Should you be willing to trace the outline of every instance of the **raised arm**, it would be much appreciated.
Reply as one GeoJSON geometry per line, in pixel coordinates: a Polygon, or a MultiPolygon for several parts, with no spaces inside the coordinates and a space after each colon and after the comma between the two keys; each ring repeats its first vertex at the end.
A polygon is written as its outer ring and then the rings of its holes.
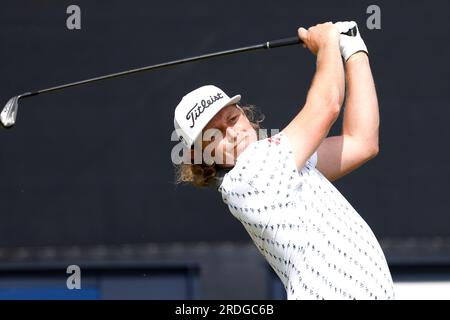
{"type": "Polygon", "coordinates": [[[376,91],[367,54],[363,52],[359,52],[352,56],[346,63],[347,74],[348,92],[344,111],[343,128],[343,135],[349,136],[355,139],[357,139],[363,150],[371,156],[376,154],[378,150],[379,109],[376,91]]]}
{"type": "Polygon", "coordinates": [[[305,105],[294,119],[282,131],[287,137],[292,147],[298,169],[302,168],[307,160],[316,150],[327,135],[332,125],[338,117],[343,100],[344,94],[344,71],[339,46],[339,39],[340,35],[338,29],[331,23],[326,23],[317,25],[307,30],[301,27],[298,31],[299,36],[303,41],[308,49],[317,56],[316,67],[316,71],[306,99],[305,105]]]}
{"type": "MultiPolygon", "coordinates": [[[[377,96],[367,53],[362,51],[351,55],[346,62],[346,74],[347,90],[346,103],[344,108],[343,129],[341,135],[326,138],[318,149],[318,156],[317,169],[331,181],[335,180],[349,173],[377,155],[378,149],[379,112],[378,105],[377,96]]],[[[366,49],[364,45],[361,49],[366,49]]]]}

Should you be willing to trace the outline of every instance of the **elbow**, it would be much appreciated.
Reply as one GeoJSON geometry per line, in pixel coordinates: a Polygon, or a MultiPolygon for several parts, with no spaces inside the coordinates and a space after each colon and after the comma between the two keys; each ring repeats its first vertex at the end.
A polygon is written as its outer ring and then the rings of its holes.
{"type": "Polygon", "coordinates": [[[370,155],[370,159],[372,159],[376,157],[378,155],[379,151],[379,146],[377,143],[376,145],[372,147],[369,153],[370,155]]]}
{"type": "Polygon", "coordinates": [[[337,91],[336,92],[332,92],[329,96],[325,97],[323,101],[322,102],[325,107],[326,113],[333,123],[337,120],[339,116],[341,111],[342,103],[340,96],[337,91]]]}
{"type": "Polygon", "coordinates": [[[370,160],[374,158],[378,155],[379,151],[379,146],[378,142],[374,142],[374,143],[367,144],[365,148],[365,157],[364,157],[367,161],[370,160]]]}
{"type": "Polygon", "coordinates": [[[336,85],[331,92],[332,92],[332,102],[339,112],[344,102],[345,94],[344,86],[336,85]]]}
{"type": "Polygon", "coordinates": [[[330,104],[330,114],[333,118],[335,121],[339,117],[341,109],[342,104],[338,102],[334,102],[330,104]]]}
{"type": "Polygon", "coordinates": [[[379,153],[379,147],[378,138],[368,139],[360,139],[355,137],[353,141],[355,141],[355,150],[359,150],[356,152],[358,153],[358,157],[362,163],[366,162],[376,157],[379,153]]]}
{"type": "Polygon", "coordinates": [[[330,118],[331,123],[334,123],[339,117],[341,110],[341,105],[343,105],[339,103],[339,100],[332,100],[327,102],[327,113],[329,120],[330,118]]]}
{"type": "Polygon", "coordinates": [[[379,133],[378,126],[374,134],[373,139],[371,139],[371,143],[367,144],[369,145],[369,153],[371,157],[371,159],[375,157],[379,154],[379,133]]]}
{"type": "Polygon", "coordinates": [[[322,115],[324,122],[325,125],[326,123],[326,132],[328,133],[332,125],[336,122],[339,117],[340,113],[340,106],[336,103],[330,103],[326,106],[328,107],[323,111],[322,115]]]}
{"type": "Polygon", "coordinates": [[[343,103],[344,99],[344,95],[342,91],[339,87],[335,87],[334,90],[332,90],[327,102],[330,109],[330,111],[336,118],[336,120],[339,116],[343,103]]]}
{"type": "Polygon", "coordinates": [[[317,110],[321,110],[330,116],[337,119],[340,113],[343,102],[343,96],[339,87],[337,86],[332,86],[325,91],[319,93],[315,92],[313,93],[309,93],[307,98],[306,105],[310,105],[317,110]]]}

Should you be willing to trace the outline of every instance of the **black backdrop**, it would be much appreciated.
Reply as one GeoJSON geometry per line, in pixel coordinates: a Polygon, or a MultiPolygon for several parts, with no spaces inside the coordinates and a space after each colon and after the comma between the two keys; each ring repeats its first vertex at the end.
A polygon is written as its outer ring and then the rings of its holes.
{"type": "MultiPolygon", "coordinates": [[[[371,226],[379,238],[397,238],[450,236],[450,169],[449,126],[450,106],[449,75],[450,37],[450,3],[443,1],[376,1],[381,9],[381,30],[368,30],[365,26],[369,1],[166,1],[88,1],[13,0],[0,2],[0,96],[3,102],[15,94],[108,73],[213,51],[248,45],[282,37],[294,36],[298,27],[322,22],[352,19],[357,21],[368,46],[379,95],[381,114],[381,149],[378,157],[357,171],[335,184],[371,226]],[[71,3],[81,6],[82,30],[70,31],[66,28],[66,9],[71,3]]],[[[217,192],[175,185],[170,157],[174,107],[185,93],[203,84],[216,84],[230,94],[241,93],[245,103],[257,104],[266,115],[265,128],[283,128],[296,113],[303,102],[314,70],[314,59],[304,48],[298,46],[263,52],[249,53],[190,64],[114,80],[24,100],[21,104],[17,126],[13,130],[0,130],[0,247],[55,245],[75,245],[186,241],[236,241],[249,240],[244,230],[228,211],[217,192]]],[[[338,123],[332,133],[339,133],[338,123]]]]}

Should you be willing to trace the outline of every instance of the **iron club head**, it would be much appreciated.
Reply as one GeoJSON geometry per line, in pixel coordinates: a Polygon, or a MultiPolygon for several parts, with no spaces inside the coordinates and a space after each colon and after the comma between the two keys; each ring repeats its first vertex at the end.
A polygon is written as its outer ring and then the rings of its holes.
{"type": "Polygon", "coordinates": [[[21,96],[16,96],[14,97],[13,97],[8,101],[0,114],[0,119],[1,123],[4,128],[10,128],[15,125],[18,109],[18,101],[20,97],[21,96]]]}

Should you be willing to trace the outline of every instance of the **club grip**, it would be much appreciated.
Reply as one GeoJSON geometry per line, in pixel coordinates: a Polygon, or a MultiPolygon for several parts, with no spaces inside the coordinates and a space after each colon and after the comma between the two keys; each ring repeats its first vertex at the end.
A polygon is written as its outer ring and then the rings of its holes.
{"type": "Polygon", "coordinates": [[[267,49],[272,48],[274,48],[286,46],[298,44],[302,43],[302,41],[297,37],[289,37],[291,38],[286,38],[270,41],[269,40],[266,44],[266,47],[267,49]]]}
{"type": "MultiPolygon", "coordinates": [[[[266,42],[265,47],[267,49],[280,47],[293,45],[297,44],[301,44],[304,42],[298,37],[288,37],[290,38],[285,38],[266,42]]],[[[357,30],[356,26],[346,31],[348,32],[343,32],[342,34],[349,36],[357,36],[357,30]]]]}

